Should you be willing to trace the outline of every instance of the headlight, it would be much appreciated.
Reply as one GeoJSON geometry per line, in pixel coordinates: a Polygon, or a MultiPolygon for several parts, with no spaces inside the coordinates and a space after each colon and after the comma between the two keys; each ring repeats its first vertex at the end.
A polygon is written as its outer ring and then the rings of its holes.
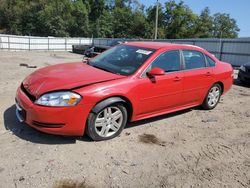
{"type": "Polygon", "coordinates": [[[80,101],[82,97],[80,95],[73,92],[67,91],[63,92],[63,91],[61,92],[55,92],[49,93],[42,95],[39,99],[34,102],[37,104],[47,106],[75,106],[80,101]]]}
{"type": "Polygon", "coordinates": [[[243,66],[241,66],[240,69],[241,70],[245,72],[246,70],[247,69],[243,66]]]}

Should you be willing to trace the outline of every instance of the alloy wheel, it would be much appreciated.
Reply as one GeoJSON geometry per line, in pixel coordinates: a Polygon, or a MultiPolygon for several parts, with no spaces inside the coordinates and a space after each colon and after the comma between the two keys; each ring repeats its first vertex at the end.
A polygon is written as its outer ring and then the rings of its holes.
{"type": "Polygon", "coordinates": [[[95,120],[95,125],[94,123],[95,130],[98,135],[102,137],[109,137],[113,135],[118,131],[122,125],[123,121],[123,114],[121,110],[118,107],[114,106],[110,106],[100,111],[95,120]]]}
{"type": "Polygon", "coordinates": [[[212,107],[213,107],[218,103],[220,96],[220,88],[216,85],[214,86],[210,89],[207,99],[208,101],[208,105],[212,107]]]}

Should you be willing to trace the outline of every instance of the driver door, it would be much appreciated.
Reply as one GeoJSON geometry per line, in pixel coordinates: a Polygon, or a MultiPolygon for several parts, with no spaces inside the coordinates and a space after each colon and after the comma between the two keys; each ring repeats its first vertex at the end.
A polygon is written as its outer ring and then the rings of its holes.
{"type": "Polygon", "coordinates": [[[180,50],[174,50],[172,51],[167,51],[159,55],[152,63],[148,68],[147,71],[150,71],[153,67],[158,67],[165,70],[165,75],[155,76],[151,78],[145,75],[145,76],[138,80],[138,87],[137,87],[139,95],[138,94],[139,109],[137,113],[138,116],[143,115],[148,115],[162,112],[173,109],[183,104],[182,98],[183,84],[183,72],[181,71],[182,67],[180,57],[180,50]]]}

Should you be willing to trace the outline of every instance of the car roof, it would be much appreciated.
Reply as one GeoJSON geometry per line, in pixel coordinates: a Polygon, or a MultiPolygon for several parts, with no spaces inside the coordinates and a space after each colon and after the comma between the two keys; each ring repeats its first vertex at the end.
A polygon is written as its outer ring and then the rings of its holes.
{"type": "Polygon", "coordinates": [[[166,48],[182,48],[203,49],[197,46],[186,44],[180,44],[164,42],[145,42],[141,41],[139,42],[127,42],[124,44],[128,45],[140,47],[145,48],[149,48],[159,50],[157,49],[166,48]]]}

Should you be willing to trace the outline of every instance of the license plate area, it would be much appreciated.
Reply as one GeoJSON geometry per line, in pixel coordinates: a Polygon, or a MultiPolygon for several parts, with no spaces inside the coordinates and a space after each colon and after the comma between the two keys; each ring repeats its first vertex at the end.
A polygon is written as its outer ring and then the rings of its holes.
{"type": "Polygon", "coordinates": [[[16,115],[17,119],[21,122],[24,122],[26,119],[26,111],[19,105],[17,101],[16,102],[16,115]]]}

